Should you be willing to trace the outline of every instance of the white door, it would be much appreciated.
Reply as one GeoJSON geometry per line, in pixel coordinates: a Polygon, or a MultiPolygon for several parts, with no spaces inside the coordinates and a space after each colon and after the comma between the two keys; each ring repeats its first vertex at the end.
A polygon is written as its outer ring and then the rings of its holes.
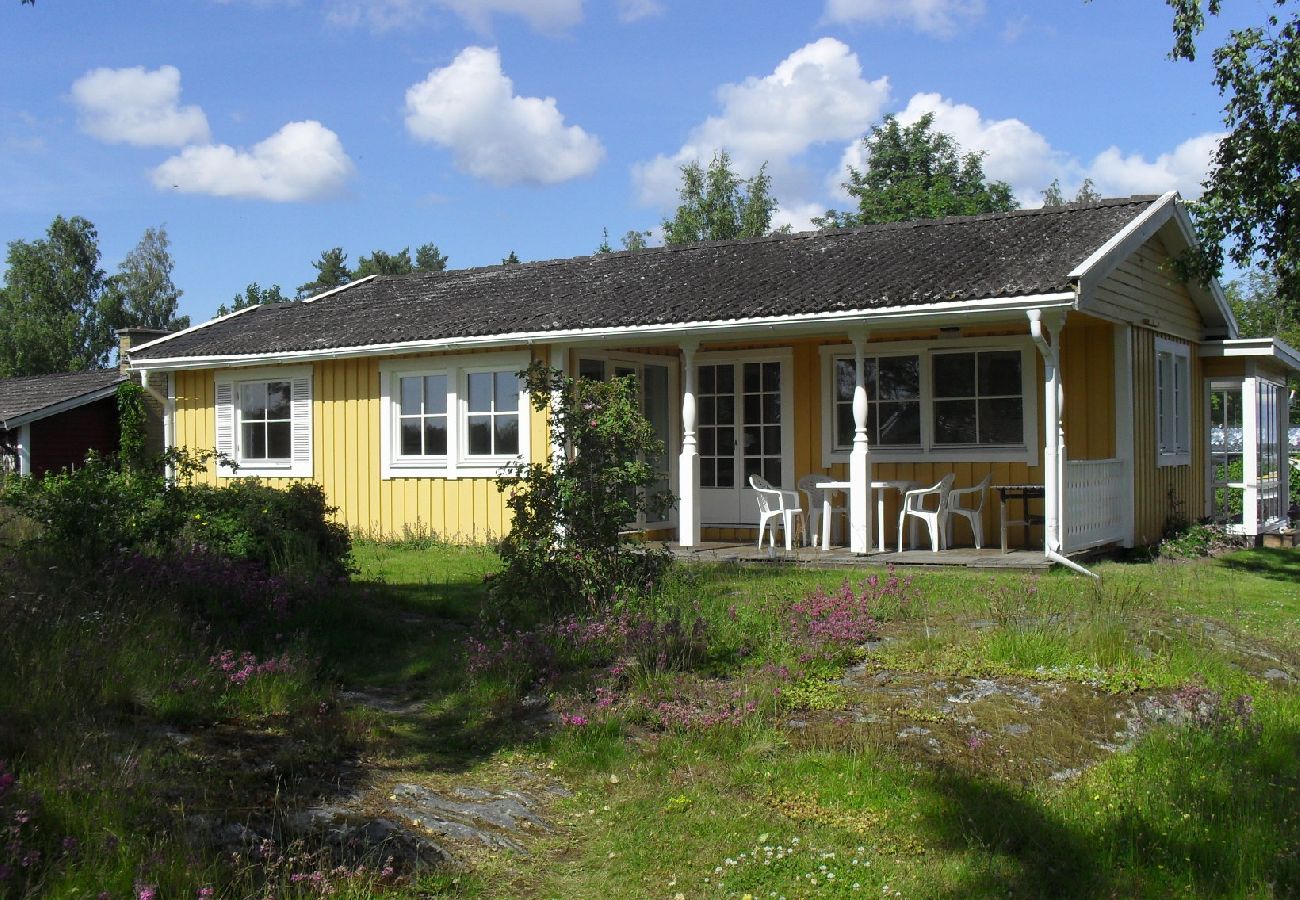
{"type": "Polygon", "coordinates": [[[756,496],[747,483],[751,475],[759,475],[776,487],[793,488],[794,481],[789,414],[790,403],[787,360],[779,356],[749,356],[733,359],[715,358],[697,365],[697,436],[700,467],[701,524],[710,525],[754,525],[757,521],[756,496]]]}

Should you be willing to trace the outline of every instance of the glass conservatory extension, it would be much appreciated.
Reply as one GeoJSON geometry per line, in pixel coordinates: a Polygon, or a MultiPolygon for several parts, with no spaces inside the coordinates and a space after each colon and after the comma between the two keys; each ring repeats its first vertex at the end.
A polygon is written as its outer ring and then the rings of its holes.
{"type": "Polygon", "coordinates": [[[1209,458],[1210,518],[1241,534],[1255,535],[1284,528],[1289,524],[1290,504],[1289,479],[1292,474],[1288,458],[1289,393],[1284,380],[1257,375],[1235,378],[1221,377],[1210,380],[1209,401],[1210,451],[1209,458]]]}

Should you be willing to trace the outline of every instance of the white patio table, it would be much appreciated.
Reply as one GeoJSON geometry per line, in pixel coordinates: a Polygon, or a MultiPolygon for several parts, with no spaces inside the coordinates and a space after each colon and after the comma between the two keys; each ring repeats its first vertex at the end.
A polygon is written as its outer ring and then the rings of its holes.
{"type": "MultiPolygon", "coordinates": [[[[877,506],[878,552],[886,552],[884,511],[886,490],[896,490],[901,495],[917,486],[917,482],[909,480],[882,480],[870,482],[870,488],[877,496],[877,506]]],[[[815,487],[823,491],[823,506],[821,526],[821,546],[823,550],[828,548],[831,530],[832,496],[835,491],[842,491],[848,494],[851,489],[851,481],[828,481],[816,483],[815,487]]],[[[909,537],[912,544],[916,544],[916,522],[911,522],[909,537]]]]}

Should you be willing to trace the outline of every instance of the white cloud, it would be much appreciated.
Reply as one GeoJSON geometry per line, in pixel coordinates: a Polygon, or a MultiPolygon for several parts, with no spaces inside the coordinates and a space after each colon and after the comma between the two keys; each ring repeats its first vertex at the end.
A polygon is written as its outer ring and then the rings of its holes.
{"type": "Polygon", "coordinates": [[[664,5],[658,0],[617,0],[617,11],[620,20],[626,23],[633,22],[664,13],[664,5]]]}
{"type": "Polygon", "coordinates": [[[198,106],[180,106],[181,74],[177,68],[167,65],[150,72],[142,66],[118,69],[102,68],[91,70],[73,83],[70,95],[77,109],[79,125],[88,134],[108,143],[127,143],[139,146],[177,146],[209,140],[210,133],[206,116],[198,106]]]}
{"type": "Polygon", "coordinates": [[[512,81],[502,71],[498,50],[471,46],[462,51],[447,67],[433,70],[426,79],[406,91],[406,126],[414,137],[452,150],[457,168],[499,185],[517,183],[552,184],[591,174],[605,156],[600,140],[575,125],[565,125],[555,99],[515,96],[512,81]]]}
{"type": "Polygon", "coordinates": [[[984,0],[827,0],[823,17],[826,21],[840,24],[901,22],[909,24],[918,30],[941,37],[949,37],[955,34],[962,22],[976,18],[984,13],[984,0]]]}
{"type": "Polygon", "coordinates": [[[315,120],[288,123],[272,136],[246,150],[224,145],[200,145],[188,147],[156,168],[151,175],[156,188],[226,197],[291,202],[319,199],[337,193],[355,169],[336,134],[315,120]]]}
{"type": "Polygon", "coordinates": [[[858,58],[843,42],[825,37],[790,54],[768,76],[747,78],[741,83],[724,85],[716,91],[723,110],[692,129],[685,144],[672,156],[661,155],[632,167],[641,203],[666,206],[675,200],[682,164],[696,160],[707,162],[720,148],[728,151],[738,172],[749,175],[766,161],[774,180],[774,193],[779,198],[794,179],[791,169],[797,157],[815,145],[859,136],[877,117],[889,97],[889,79],[864,80],[858,58]]]}
{"type": "Polygon", "coordinates": [[[490,30],[492,18],[498,15],[515,15],[525,19],[537,30],[550,33],[565,31],[583,20],[583,0],[332,0],[327,9],[327,19],[334,24],[351,27],[364,24],[378,31],[414,27],[426,21],[432,11],[440,9],[457,15],[472,28],[485,33],[490,30]]]}
{"type": "Polygon", "coordinates": [[[900,124],[911,125],[928,113],[934,114],[933,130],[950,134],[960,146],[961,153],[983,153],[983,168],[987,179],[1009,182],[1020,203],[1030,205],[1041,200],[1041,190],[1070,166],[1065,155],[1053,149],[1045,137],[1017,118],[995,120],[985,119],[975,107],[950,101],[936,93],[920,93],[913,96],[898,116],[900,124]]]}
{"type": "Polygon", "coordinates": [[[1105,196],[1121,196],[1133,194],[1160,193],[1170,190],[1178,190],[1184,197],[1195,198],[1199,197],[1219,142],[1224,135],[1220,133],[1206,133],[1182,142],[1172,151],[1161,154],[1150,162],[1141,154],[1125,154],[1117,147],[1112,146],[1096,156],[1085,172],[1093,180],[1097,190],[1105,196]]]}

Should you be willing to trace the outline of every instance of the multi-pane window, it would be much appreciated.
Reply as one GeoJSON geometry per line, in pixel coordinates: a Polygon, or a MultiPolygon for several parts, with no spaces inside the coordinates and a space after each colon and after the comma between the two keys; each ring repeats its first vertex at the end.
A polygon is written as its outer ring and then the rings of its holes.
{"type": "Polygon", "coordinates": [[[742,365],[743,447],[744,484],[748,484],[749,477],[755,475],[762,477],[775,487],[783,487],[782,470],[781,401],[780,362],[747,362],[742,365]]]}
{"type": "Polygon", "coordinates": [[[291,383],[286,380],[244,382],[239,385],[239,436],[238,459],[243,460],[289,460],[292,456],[292,426],[291,383]]]}
{"type": "Polygon", "coordinates": [[[519,431],[519,379],[515,371],[493,371],[489,372],[470,372],[466,379],[467,398],[466,435],[467,456],[513,456],[519,453],[520,440],[519,431]]]}
{"type": "MultiPolygon", "coordinates": [[[[919,356],[902,356],[872,357],[865,358],[864,383],[868,401],[867,437],[869,445],[900,446],[918,446],[921,442],[921,397],[919,356]]],[[[855,426],[852,404],[855,387],[855,364],[853,359],[836,359],[834,368],[835,446],[841,449],[851,449],[855,432],[855,426]]]]}
{"type": "Polygon", "coordinates": [[[399,401],[399,427],[400,455],[405,457],[442,456],[447,455],[448,433],[448,404],[447,377],[445,373],[404,376],[400,378],[399,401]]]}
{"type": "Polygon", "coordinates": [[[1160,340],[1157,345],[1156,360],[1157,441],[1159,458],[1162,464],[1185,464],[1190,461],[1190,358],[1187,346],[1160,340]]]}
{"type": "Polygon", "coordinates": [[[1017,445],[1023,441],[1023,402],[1020,352],[1011,349],[967,352],[946,352],[933,355],[933,441],[935,445],[1017,445]]]}
{"type": "Polygon", "coordinates": [[[734,365],[701,365],[699,369],[697,441],[699,448],[702,487],[732,488],[736,482],[735,464],[736,418],[734,365]]]}

